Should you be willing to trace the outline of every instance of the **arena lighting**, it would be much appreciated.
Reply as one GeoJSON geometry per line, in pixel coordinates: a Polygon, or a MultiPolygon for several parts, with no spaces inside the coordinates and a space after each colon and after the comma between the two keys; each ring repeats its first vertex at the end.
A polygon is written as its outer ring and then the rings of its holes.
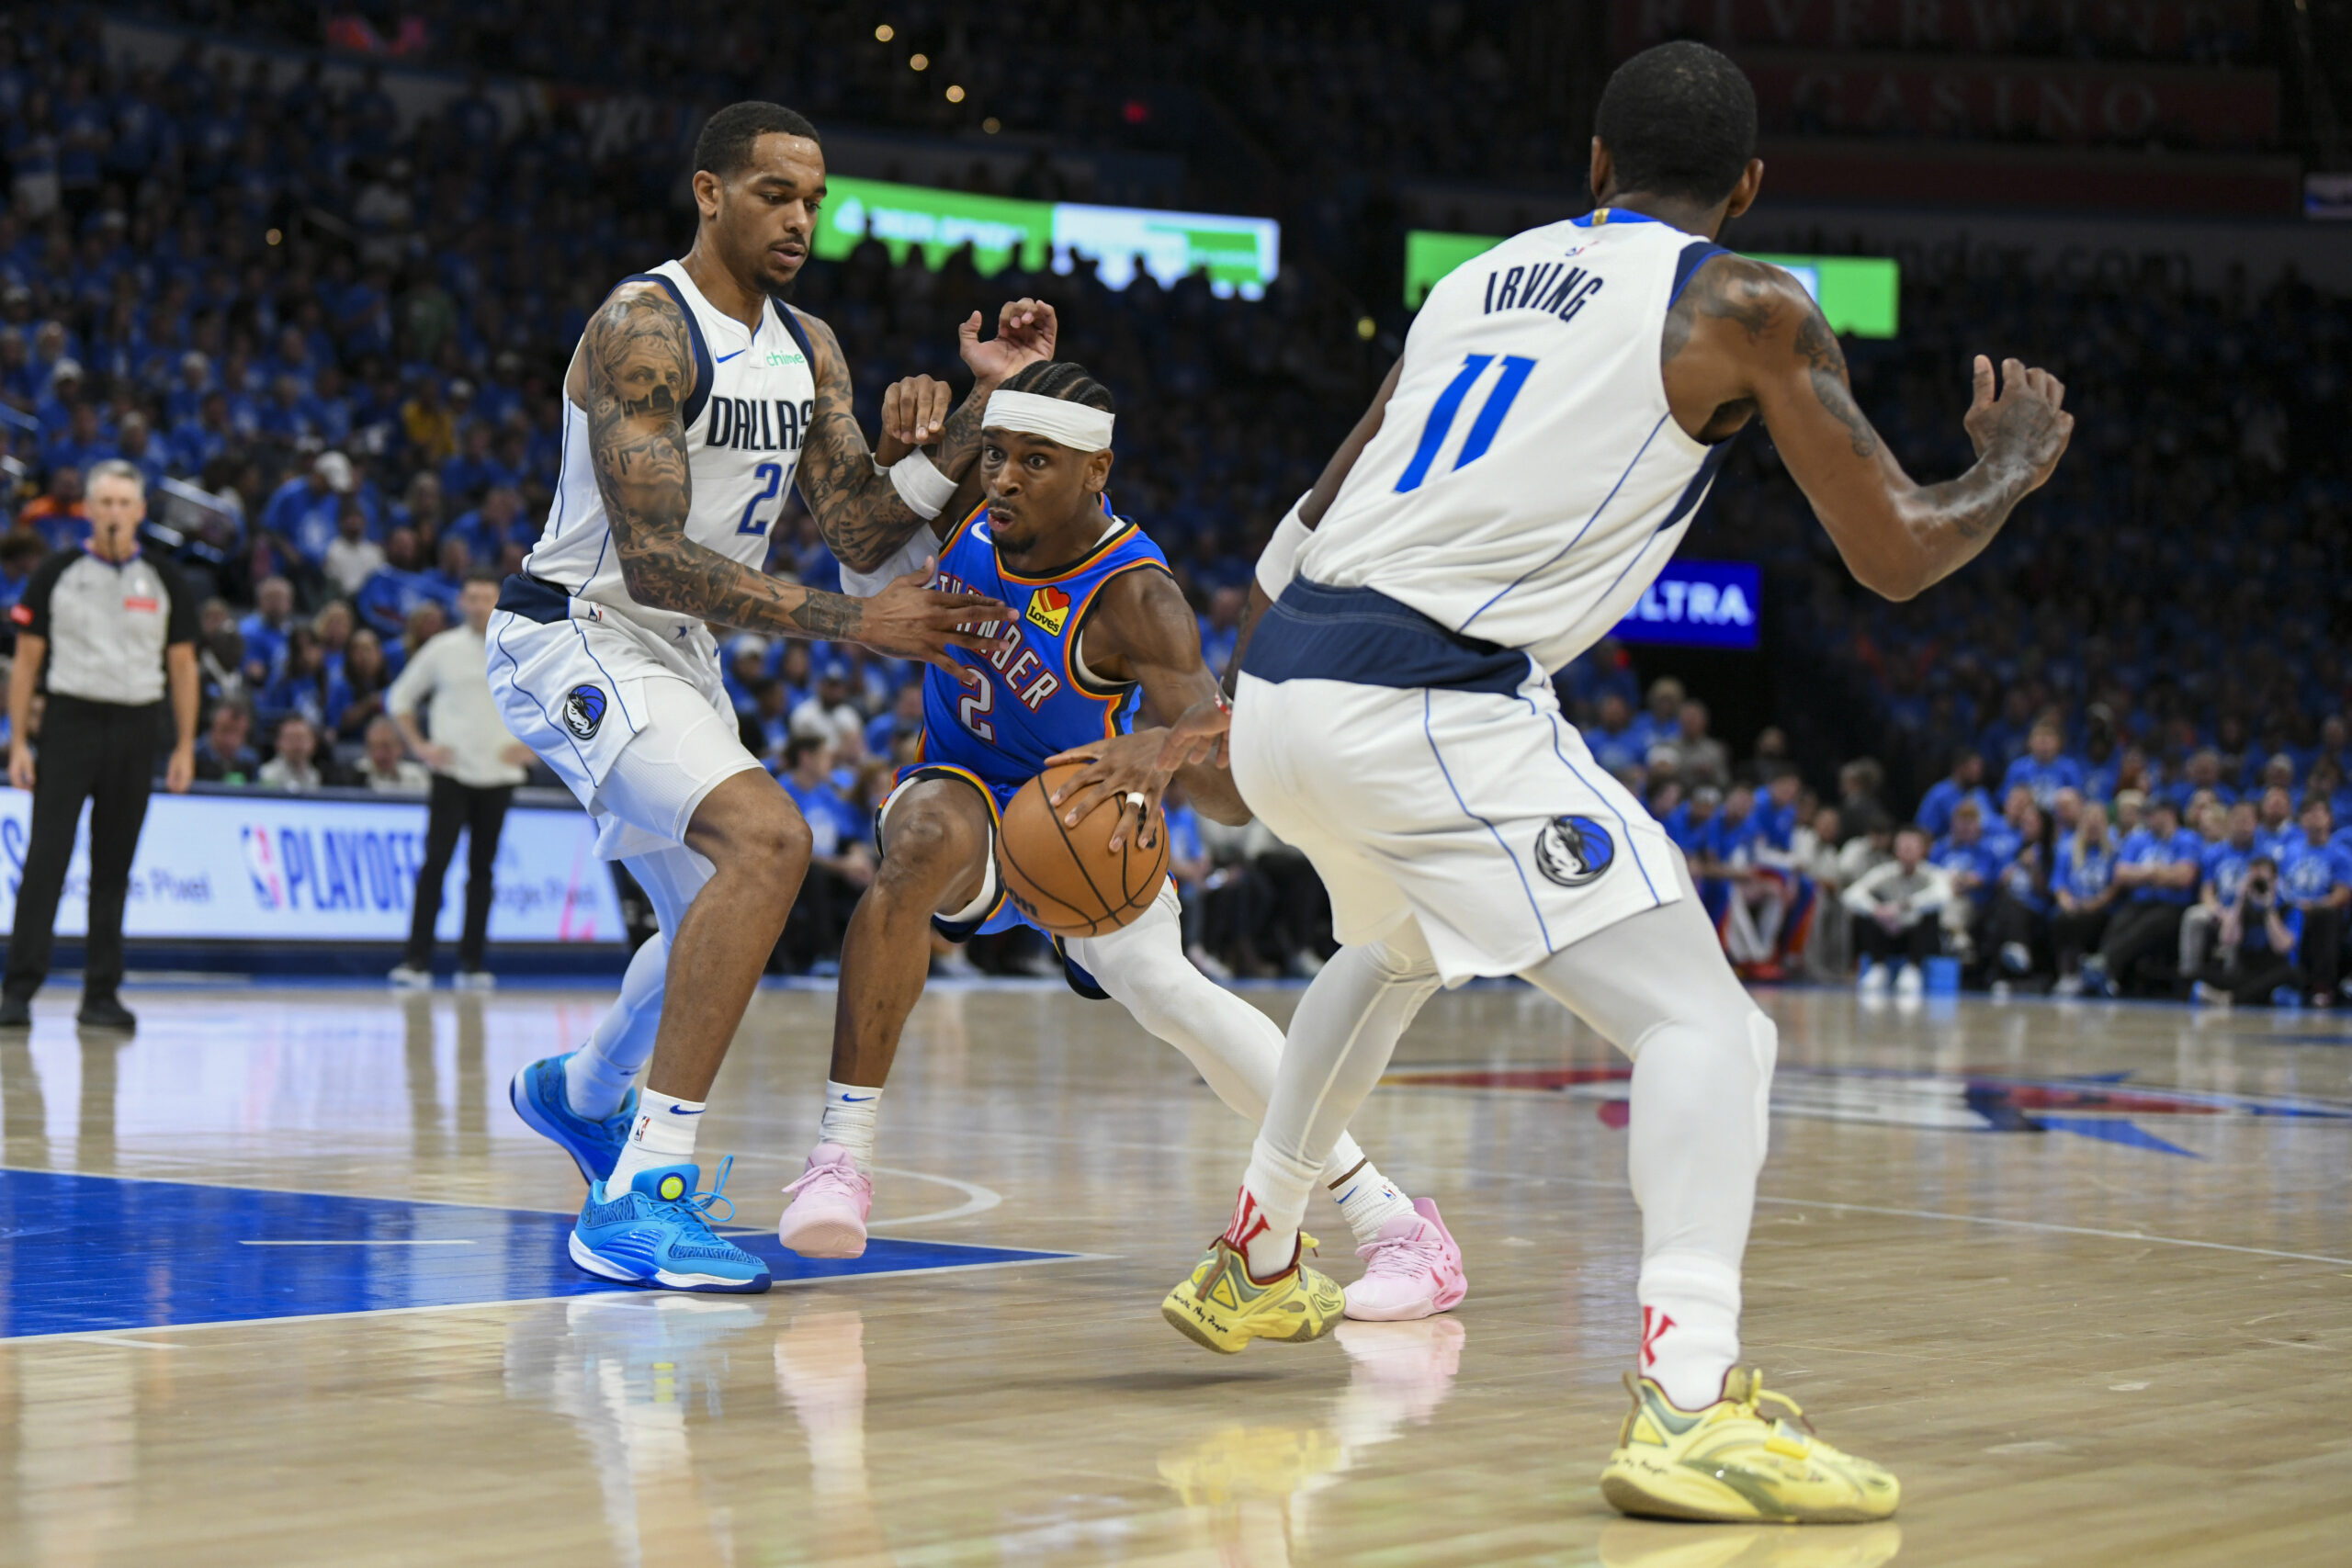
{"type": "Polygon", "coordinates": [[[830,260],[846,257],[865,237],[883,242],[897,264],[914,247],[934,271],[956,248],[969,243],[979,272],[990,276],[1018,260],[1023,270],[1069,272],[1079,259],[1091,260],[1106,288],[1124,290],[1142,270],[1166,287],[1203,268],[1216,297],[1258,299],[1279,272],[1280,225],[1277,220],[1238,216],[1026,200],[837,175],[829,177],[829,201],[814,239],[814,254],[830,260]]]}
{"type": "MultiPolygon", "coordinates": [[[[1816,256],[1758,253],[1749,258],[1785,268],[1801,282],[1819,304],[1833,331],[1859,337],[1891,338],[1897,334],[1900,265],[1887,258],[1816,256]]],[[[1435,282],[1501,242],[1498,236],[1414,230],[1406,236],[1405,301],[1417,310],[1435,282]]]]}
{"type": "Polygon", "coordinates": [[[876,26],[874,36],[877,41],[888,43],[895,37],[895,28],[887,22],[876,26]]]}

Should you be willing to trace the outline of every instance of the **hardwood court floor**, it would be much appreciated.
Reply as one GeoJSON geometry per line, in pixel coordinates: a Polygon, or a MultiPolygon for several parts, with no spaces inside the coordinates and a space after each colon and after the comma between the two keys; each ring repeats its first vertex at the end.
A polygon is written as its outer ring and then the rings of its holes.
{"type": "MultiPolygon", "coordinates": [[[[1765,997],[1783,1032],[1773,1145],[1749,1257],[1747,1352],[1838,1440],[1897,1470],[1906,1504],[1892,1525],[1811,1530],[1639,1525],[1611,1516],[1593,1485],[1623,1405],[1638,1232],[1623,1180],[1623,1075],[1600,1043],[1523,988],[1473,988],[1432,1002],[1354,1131],[1393,1177],[1439,1199],[1468,1254],[1473,1293],[1450,1317],[1214,1359],[1164,1326],[1155,1303],[1224,1217],[1250,1132],[1119,1011],[1051,987],[935,989],[920,1009],[884,1107],[878,1213],[899,1247],[880,1276],[786,1285],[755,1299],[598,1292],[560,1265],[578,1179],[506,1107],[514,1067],[578,1039],[603,998],[588,989],[398,999],[375,991],[148,989],[135,1043],[76,1037],[69,996],[43,999],[32,1035],[0,1039],[0,1562],[38,1564],[1560,1563],[1664,1567],[2346,1562],[2352,1536],[2352,1027],[2324,1015],[1968,1002],[1905,1012],[1818,990],[1765,997]]],[[[769,1228],[814,1131],[831,997],[782,989],[761,995],[701,1135],[707,1158],[732,1150],[743,1223],[769,1228]]],[[[1327,1204],[1309,1212],[1335,1273],[1353,1277],[1344,1226],[1327,1204]]],[[[1296,992],[1251,993],[1285,1018],[1296,992]]]]}

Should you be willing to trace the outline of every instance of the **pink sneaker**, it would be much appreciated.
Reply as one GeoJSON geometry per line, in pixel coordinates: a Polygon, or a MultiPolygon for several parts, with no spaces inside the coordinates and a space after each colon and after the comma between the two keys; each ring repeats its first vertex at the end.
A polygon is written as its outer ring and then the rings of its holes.
{"type": "Polygon", "coordinates": [[[867,1240],[866,1221],[873,1201],[871,1179],[857,1168],[849,1152],[836,1145],[821,1144],[811,1154],[803,1176],[783,1190],[795,1195],[779,1220],[778,1237],[783,1246],[803,1257],[824,1258],[853,1258],[862,1256],[867,1240]]]}
{"type": "Polygon", "coordinates": [[[1414,1201],[1415,1218],[1401,1216],[1387,1223],[1376,1240],[1357,1249],[1368,1265],[1363,1278],[1344,1287],[1346,1317],[1360,1321],[1398,1321],[1419,1319],[1453,1309],[1465,1298],[1467,1289],[1462,1253],[1445,1227],[1432,1199],[1421,1198],[1414,1201]]]}

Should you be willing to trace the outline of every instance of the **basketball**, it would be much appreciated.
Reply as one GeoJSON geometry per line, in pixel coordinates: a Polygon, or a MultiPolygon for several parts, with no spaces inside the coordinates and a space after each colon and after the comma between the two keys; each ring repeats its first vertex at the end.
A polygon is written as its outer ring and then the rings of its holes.
{"type": "Polygon", "coordinates": [[[1000,875],[1009,897],[1024,916],[1049,932],[1069,938],[1100,936],[1128,924],[1154,901],[1167,874],[1170,854],[1164,818],[1155,813],[1156,840],[1147,849],[1128,840],[1114,852],[1105,843],[1125,812],[1100,806],[1073,827],[1065,827],[1049,800],[1052,792],[1086,765],[1071,763],[1051,768],[1021,787],[1004,811],[997,851],[1000,875]]]}

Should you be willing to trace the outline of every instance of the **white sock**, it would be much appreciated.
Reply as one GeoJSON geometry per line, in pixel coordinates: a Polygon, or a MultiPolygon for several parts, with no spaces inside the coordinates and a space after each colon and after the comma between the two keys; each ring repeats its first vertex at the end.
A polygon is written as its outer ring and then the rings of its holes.
{"type": "Polygon", "coordinates": [[[1256,1143],[1225,1239],[1242,1252],[1250,1276],[1264,1281],[1289,1269],[1299,1249],[1299,1230],[1317,1172],[1275,1152],[1262,1134],[1256,1143]]]}
{"type": "Polygon", "coordinates": [[[1741,1286],[1738,1268],[1703,1254],[1678,1250],[1646,1258],[1640,1270],[1636,1292],[1642,1313],[1642,1337],[1637,1364],[1642,1374],[1655,1380],[1678,1408],[1693,1411],[1722,1398],[1725,1376],[1738,1361],[1741,1286]]]}
{"type": "Polygon", "coordinates": [[[825,1088],[825,1103],[820,1121],[820,1142],[838,1146],[848,1152],[860,1171],[870,1173],[878,1123],[878,1102],[883,1088],[847,1085],[828,1079],[825,1088]]]}
{"type": "Polygon", "coordinates": [[[641,1171],[694,1161],[695,1141],[706,1103],[680,1100],[648,1089],[640,1093],[638,1116],[606,1186],[608,1195],[626,1190],[635,1176],[641,1171]]]}
{"type": "Polygon", "coordinates": [[[1351,1137],[1343,1134],[1331,1159],[1326,1162],[1320,1179],[1335,1196],[1341,1213],[1360,1246],[1375,1241],[1392,1218],[1415,1215],[1410,1198],[1386,1179],[1368,1157],[1363,1156],[1351,1137]]]}
{"type": "Polygon", "coordinates": [[[629,962],[618,998],[600,1020],[589,1041],[571,1055],[565,1067],[565,1099],[573,1113],[600,1122],[616,1113],[638,1073],[653,1050],[661,1014],[669,947],[666,936],[657,934],[641,945],[629,962]]]}

